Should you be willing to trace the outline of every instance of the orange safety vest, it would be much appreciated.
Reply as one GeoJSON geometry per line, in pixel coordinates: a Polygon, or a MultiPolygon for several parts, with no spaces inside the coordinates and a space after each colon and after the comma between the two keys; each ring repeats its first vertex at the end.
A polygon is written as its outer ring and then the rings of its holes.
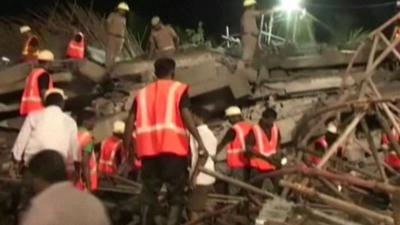
{"type": "Polygon", "coordinates": [[[235,138],[227,147],[227,163],[230,168],[243,168],[248,166],[249,162],[244,153],[246,148],[245,142],[245,138],[248,134],[250,131],[252,126],[250,123],[246,122],[240,122],[235,124],[232,128],[235,132],[235,138]]]}
{"type": "MultiPolygon", "coordinates": [[[[392,167],[396,169],[400,169],[400,159],[397,155],[396,153],[391,152],[384,158],[385,163],[392,167]]],[[[390,145],[391,143],[388,135],[387,134],[383,134],[382,137],[382,144],[390,145]]],[[[392,134],[396,140],[400,143],[400,134],[399,136],[397,132],[394,127],[392,130],[392,134]]]]}
{"type": "MultiPolygon", "coordinates": [[[[25,116],[34,111],[40,110],[44,108],[39,88],[38,79],[42,74],[47,73],[44,69],[40,68],[36,68],[38,69],[33,69],[26,79],[25,86],[21,101],[20,108],[20,115],[25,116]]],[[[53,87],[53,82],[51,78],[51,76],[49,76],[49,82],[48,89],[54,88],[53,87]]]]}
{"type": "Polygon", "coordinates": [[[139,158],[146,157],[154,157],[166,153],[174,154],[178,156],[188,156],[189,152],[189,139],[188,134],[183,122],[180,111],[180,101],[184,93],[188,90],[188,86],[179,82],[170,80],[159,80],[140,90],[136,98],[137,109],[136,110],[136,131],[135,129],[136,138],[137,154],[139,158]]]}
{"type": "Polygon", "coordinates": [[[73,59],[84,59],[85,55],[85,43],[84,36],[82,32],[80,32],[76,35],[80,35],[82,37],[82,41],[80,42],[76,42],[74,39],[70,41],[68,46],[67,53],[67,57],[73,59]]]}
{"type": "MultiPolygon", "coordinates": [[[[271,138],[269,139],[265,133],[259,125],[254,125],[252,129],[255,139],[256,143],[254,147],[254,151],[259,153],[264,156],[268,157],[274,154],[276,154],[278,146],[279,130],[279,129],[275,123],[271,129],[271,138]]],[[[275,166],[262,159],[255,157],[250,160],[251,167],[260,171],[266,172],[267,171],[275,170],[275,166]]]]}
{"type": "MultiPolygon", "coordinates": [[[[325,150],[327,150],[329,146],[328,147],[328,142],[326,140],[325,136],[323,136],[317,140],[315,144],[318,145],[319,145],[325,150]]],[[[318,165],[321,160],[321,158],[317,156],[313,155],[312,154],[309,158],[310,162],[315,165],[318,165]]]]}
{"type": "MultiPolygon", "coordinates": [[[[92,191],[93,191],[97,190],[98,186],[98,182],[97,167],[96,157],[94,152],[93,151],[89,159],[88,165],[90,172],[90,180],[91,186],[88,188],[92,191]]],[[[78,140],[82,156],[85,146],[92,142],[94,138],[89,131],[79,131],[78,134],[78,140]]],[[[77,187],[80,184],[76,184],[77,187]]]]}
{"type": "Polygon", "coordinates": [[[118,138],[114,136],[104,140],[103,141],[101,145],[101,151],[99,163],[99,172],[103,174],[110,175],[114,175],[116,174],[118,169],[116,164],[115,157],[121,148],[122,144],[122,141],[118,138]]]}
{"type": "Polygon", "coordinates": [[[34,39],[38,39],[37,36],[33,35],[29,37],[28,38],[24,44],[23,51],[22,50],[22,55],[26,56],[30,54],[37,56],[39,52],[37,49],[35,52],[32,52],[31,47],[31,41],[34,39]]]}

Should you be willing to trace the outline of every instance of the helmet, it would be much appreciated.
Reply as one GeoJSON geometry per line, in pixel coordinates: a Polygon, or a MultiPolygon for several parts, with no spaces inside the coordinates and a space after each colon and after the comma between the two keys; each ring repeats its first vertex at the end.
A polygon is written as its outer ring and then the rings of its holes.
{"type": "Polygon", "coordinates": [[[160,18],[158,16],[154,16],[151,21],[151,25],[154,26],[158,25],[160,22],[160,18]]]}
{"type": "Polygon", "coordinates": [[[58,88],[52,88],[47,90],[46,91],[44,96],[45,100],[50,94],[54,94],[56,93],[62,96],[64,100],[68,98],[67,97],[62,89],[58,88]]]}
{"type": "Polygon", "coordinates": [[[32,30],[31,29],[29,26],[25,25],[23,26],[21,26],[20,29],[20,33],[23,34],[32,30]]]}
{"type": "Polygon", "coordinates": [[[120,3],[119,3],[117,8],[121,10],[127,11],[131,10],[130,9],[127,3],[126,2],[122,2],[120,3]]]}
{"type": "Polygon", "coordinates": [[[257,4],[256,0],[244,0],[243,6],[246,7],[251,6],[257,4]]]}
{"type": "Polygon", "coordinates": [[[120,134],[124,133],[125,129],[125,123],[123,121],[119,120],[118,120],[114,122],[113,127],[113,133],[116,133],[120,134]]]}
{"type": "Polygon", "coordinates": [[[241,115],[241,109],[237,106],[232,106],[228,108],[225,111],[225,115],[228,116],[234,116],[241,115]]]}
{"type": "Polygon", "coordinates": [[[38,55],[38,59],[44,61],[54,61],[54,54],[49,50],[44,50],[40,51],[38,55]]]}
{"type": "Polygon", "coordinates": [[[336,134],[337,132],[337,128],[334,123],[330,122],[327,126],[327,131],[331,133],[336,134]]]}

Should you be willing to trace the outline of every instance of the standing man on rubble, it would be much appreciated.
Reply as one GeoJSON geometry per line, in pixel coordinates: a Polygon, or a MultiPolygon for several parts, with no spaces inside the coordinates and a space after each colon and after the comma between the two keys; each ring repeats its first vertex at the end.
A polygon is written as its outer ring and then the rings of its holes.
{"type": "Polygon", "coordinates": [[[152,29],[150,36],[150,46],[149,55],[151,58],[155,56],[158,58],[163,57],[172,57],[175,53],[179,46],[180,39],[175,31],[172,26],[168,25],[164,25],[158,16],[156,16],[151,19],[152,29]]]}
{"type": "Polygon", "coordinates": [[[270,14],[274,11],[272,10],[260,11],[255,8],[257,3],[256,0],[244,0],[243,7],[244,5],[244,12],[241,18],[241,41],[243,48],[243,53],[242,58],[244,62],[245,66],[250,66],[253,61],[254,56],[257,49],[258,44],[258,40],[259,30],[257,26],[257,18],[262,16],[264,14],[270,14]]]}
{"type": "Polygon", "coordinates": [[[22,53],[23,61],[26,62],[33,63],[37,62],[39,53],[39,40],[37,36],[33,34],[30,27],[26,25],[25,25],[21,27],[20,28],[20,32],[23,36],[24,41],[23,46],[22,53]]]}
{"type": "MultiPolygon", "coordinates": [[[[276,111],[270,108],[268,108],[262,113],[262,117],[257,124],[253,125],[252,129],[249,133],[246,138],[246,143],[248,154],[249,155],[251,168],[250,177],[256,177],[261,174],[267,173],[275,170],[277,166],[280,162],[272,157],[277,155],[279,149],[280,143],[281,138],[279,129],[275,122],[277,115],[276,111]],[[260,158],[261,155],[264,158],[260,158]]],[[[255,183],[261,189],[263,185],[263,181],[255,183]]]]}
{"type": "MultiPolygon", "coordinates": [[[[226,151],[227,164],[230,169],[230,173],[233,178],[243,181],[247,181],[248,177],[249,161],[245,154],[245,138],[251,130],[252,126],[250,122],[245,121],[242,115],[240,108],[236,106],[232,106],[225,110],[225,114],[232,126],[226,133],[222,140],[218,145],[217,150],[217,155],[221,150],[227,146],[226,151]]],[[[237,186],[229,185],[229,194],[236,195],[240,193],[240,188],[235,187],[237,186]]]]}
{"type": "Polygon", "coordinates": [[[118,4],[116,11],[112,12],[108,17],[106,26],[107,36],[106,59],[106,69],[110,69],[113,65],[115,63],[116,57],[120,56],[123,46],[125,38],[126,32],[126,16],[130,9],[126,2],[122,2],[118,4]]]}
{"type": "Polygon", "coordinates": [[[43,103],[42,104],[44,94],[47,90],[53,88],[53,82],[50,74],[51,72],[49,69],[51,64],[54,60],[54,56],[52,52],[48,50],[43,50],[38,54],[39,63],[37,67],[32,70],[26,79],[25,83],[25,87],[23,93],[20,106],[20,116],[27,116],[29,113],[40,110],[44,108],[43,103]]]}
{"type": "Polygon", "coordinates": [[[174,80],[175,70],[176,64],[174,60],[169,58],[160,58],[155,63],[155,74],[158,80],[148,85],[139,91],[133,104],[128,120],[124,139],[125,141],[124,145],[125,149],[129,149],[132,138],[132,133],[134,130],[136,137],[134,146],[137,155],[142,162],[141,177],[143,185],[141,196],[142,204],[142,224],[153,224],[153,222],[171,225],[178,225],[180,220],[185,201],[185,188],[188,182],[188,158],[190,154],[188,130],[191,133],[198,144],[198,153],[201,157],[206,155],[206,149],[195,125],[190,110],[190,102],[187,85],[174,80]],[[161,208],[158,202],[158,196],[161,188],[164,183],[166,183],[168,194],[169,211],[167,220],[161,216],[161,208]]]}

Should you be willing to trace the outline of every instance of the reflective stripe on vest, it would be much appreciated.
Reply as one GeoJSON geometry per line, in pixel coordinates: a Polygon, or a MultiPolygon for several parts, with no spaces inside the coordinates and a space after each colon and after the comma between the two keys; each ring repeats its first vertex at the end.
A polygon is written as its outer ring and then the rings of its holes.
{"type": "MultiPolygon", "coordinates": [[[[20,110],[20,115],[27,115],[30,113],[44,108],[43,104],[42,103],[41,94],[39,88],[38,78],[43,74],[47,73],[44,69],[40,68],[36,68],[38,69],[33,69],[26,79],[24,91],[21,99],[20,110]]],[[[49,89],[53,88],[53,82],[51,76],[49,76],[49,82],[48,87],[49,89]]]]}
{"type": "Polygon", "coordinates": [[[228,145],[226,149],[227,151],[227,163],[230,168],[243,168],[247,166],[248,166],[248,161],[245,156],[244,154],[246,146],[245,145],[245,137],[247,136],[251,129],[251,124],[247,122],[240,122],[236,124],[231,128],[235,131],[235,139],[228,145]]]}
{"type": "Polygon", "coordinates": [[[180,101],[184,93],[187,89],[187,85],[178,82],[167,80],[160,80],[149,85],[140,91],[136,97],[137,109],[135,138],[137,145],[137,153],[139,157],[154,156],[164,153],[170,153],[182,156],[187,156],[189,152],[188,132],[184,126],[180,113],[180,101]]]}
{"type": "MultiPolygon", "coordinates": [[[[279,137],[278,127],[274,124],[272,128],[271,129],[271,138],[269,139],[268,137],[259,125],[255,125],[252,130],[255,138],[256,143],[255,146],[254,151],[255,151],[262,155],[266,157],[268,157],[274,154],[276,154],[278,146],[278,135],[279,137]]],[[[251,167],[257,169],[261,171],[267,171],[274,170],[275,166],[262,159],[256,158],[252,158],[250,162],[251,163],[251,167]]]]}
{"type": "Polygon", "coordinates": [[[78,35],[80,35],[82,37],[82,41],[80,42],[76,42],[75,40],[71,40],[68,46],[67,52],[67,56],[70,58],[75,59],[84,59],[85,55],[85,41],[83,33],[79,32],[78,35]]]}
{"type": "Polygon", "coordinates": [[[99,163],[99,170],[100,172],[105,174],[112,175],[116,173],[117,171],[117,166],[115,163],[115,156],[122,142],[118,139],[114,137],[110,137],[102,142],[101,149],[101,153],[99,163]]]}

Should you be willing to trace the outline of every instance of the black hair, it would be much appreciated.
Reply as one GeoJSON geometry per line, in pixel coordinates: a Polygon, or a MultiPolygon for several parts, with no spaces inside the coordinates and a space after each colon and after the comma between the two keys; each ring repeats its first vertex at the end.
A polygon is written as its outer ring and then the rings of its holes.
{"type": "Polygon", "coordinates": [[[192,110],[191,110],[194,115],[200,118],[204,121],[205,121],[209,120],[210,116],[211,113],[202,107],[196,106],[192,107],[192,110]]]}
{"type": "Polygon", "coordinates": [[[174,60],[170,58],[164,57],[166,58],[158,58],[154,64],[155,74],[158,78],[163,78],[174,74],[176,66],[176,64],[174,60]]]}
{"type": "Polygon", "coordinates": [[[45,99],[45,106],[50,106],[54,105],[55,106],[59,106],[61,108],[65,107],[64,106],[65,101],[63,96],[59,93],[50,93],[45,99]]]}
{"type": "Polygon", "coordinates": [[[267,110],[266,108],[262,114],[262,117],[265,118],[271,118],[276,119],[277,117],[277,112],[273,109],[271,108],[267,108],[267,110]]]}
{"type": "Polygon", "coordinates": [[[83,39],[82,35],[78,34],[77,33],[74,37],[74,40],[77,42],[81,42],[83,39]]]}
{"type": "Polygon", "coordinates": [[[69,178],[67,176],[66,165],[64,159],[61,154],[53,150],[43,150],[32,157],[28,165],[28,171],[34,176],[42,179],[50,183],[55,183],[65,181],[69,178]]]}

